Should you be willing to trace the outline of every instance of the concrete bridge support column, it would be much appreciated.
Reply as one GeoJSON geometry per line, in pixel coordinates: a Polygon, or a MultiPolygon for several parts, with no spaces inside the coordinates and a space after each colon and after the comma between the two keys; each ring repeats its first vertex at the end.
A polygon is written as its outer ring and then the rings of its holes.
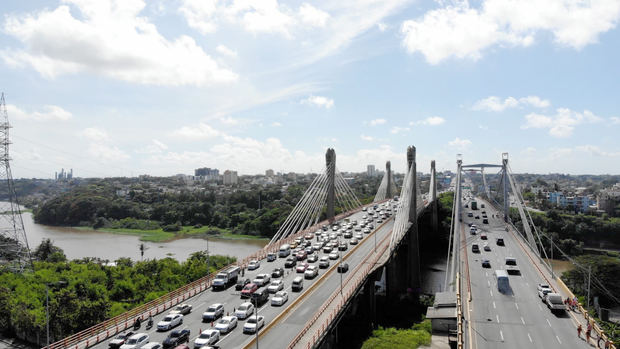
{"type": "Polygon", "coordinates": [[[374,284],[375,280],[374,273],[369,276],[367,281],[364,286],[365,303],[366,303],[368,311],[368,322],[370,325],[372,330],[375,328],[377,323],[376,308],[375,286],[374,284]]]}
{"type": "Polygon", "coordinates": [[[407,157],[409,169],[411,176],[411,185],[410,202],[409,221],[411,225],[407,233],[407,238],[406,242],[407,246],[407,287],[417,290],[421,286],[419,248],[417,209],[417,176],[416,153],[416,147],[410,146],[407,150],[407,157]]]}
{"type": "Polygon", "coordinates": [[[432,187],[430,188],[431,194],[430,192],[431,208],[432,212],[431,221],[432,226],[433,234],[438,234],[438,213],[437,190],[437,180],[435,164],[435,160],[431,160],[431,177],[432,187]]]}
{"type": "Polygon", "coordinates": [[[330,222],[334,219],[335,213],[335,169],[336,155],[334,149],[328,148],[326,155],[326,164],[328,185],[327,186],[327,218],[330,222]]]}
{"type": "Polygon", "coordinates": [[[392,181],[391,168],[391,162],[387,160],[386,165],[387,185],[386,194],[386,198],[389,199],[393,197],[394,193],[392,193],[392,186],[391,179],[392,181]]]}
{"type": "Polygon", "coordinates": [[[508,168],[507,170],[508,162],[508,153],[502,153],[502,161],[503,187],[504,209],[504,221],[507,222],[509,221],[509,196],[508,198],[509,185],[508,168]]]}

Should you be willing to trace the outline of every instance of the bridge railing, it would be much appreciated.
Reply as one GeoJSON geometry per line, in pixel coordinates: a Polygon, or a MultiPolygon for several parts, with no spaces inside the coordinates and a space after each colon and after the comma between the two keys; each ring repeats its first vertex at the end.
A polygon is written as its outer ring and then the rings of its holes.
{"type": "MultiPolygon", "coordinates": [[[[341,295],[337,290],[328,298],[289,345],[288,349],[294,348],[304,337],[312,327],[323,315],[328,308],[332,307],[328,316],[324,318],[322,324],[318,327],[310,340],[308,341],[307,348],[311,348],[321,340],[329,326],[357,292],[358,288],[376,267],[376,263],[389,247],[389,234],[380,243],[379,251],[369,260],[364,263],[360,263],[349,275],[343,282],[343,287],[347,286],[347,290],[339,300],[335,300],[341,295]]],[[[381,226],[376,229],[375,235],[381,226]]],[[[382,226],[387,223],[386,221],[382,226]]]]}
{"type": "MultiPolygon", "coordinates": [[[[156,299],[95,325],[49,345],[49,349],[65,348],[70,349],[84,349],[106,340],[127,329],[132,327],[136,319],[144,320],[151,316],[156,315],[169,309],[209,288],[215,275],[233,265],[239,265],[244,271],[249,262],[254,259],[259,260],[265,259],[268,253],[277,253],[281,244],[291,242],[295,239],[309,232],[313,232],[332,221],[324,220],[283,240],[278,244],[267,246],[236,263],[224,267],[212,273],[192,282],[156,299]]],[[[377,203],[372,203],[358,207],[354,210],[342,213],[336,216],[333,220],[340,220],[360,211],[364,207],[370,206],[377,203]]]]}

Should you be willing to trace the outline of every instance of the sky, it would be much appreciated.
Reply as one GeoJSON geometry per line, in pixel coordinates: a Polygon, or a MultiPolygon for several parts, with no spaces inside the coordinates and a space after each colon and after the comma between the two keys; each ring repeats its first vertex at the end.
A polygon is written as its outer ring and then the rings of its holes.
{"type": "Polygon", "coordinates": [[[291,1],[269,0],[59,0],[38,1],[4,0],[0,28],[0,91],[4,92],[9,120],[13,178],[53,178],[56,171],[72,168],[76,177],[89,177],[191,174],[200,167],[236,170],[240,174],[258,174],[270,169],[280,172],[319,172],[325,165],[325,149],[334,147],[339,171],[363,172],[370,163],[382,169],[388,160],[396,172],[406,171],[406,146],[416,146],[418,171],[429,172],[431,160],[436,160],[438,170],[455,170],[457,154],[462,154],[464,163],[501,163],[502,152],[508,152],[513,173],[619,174],[620,167],[620,35],[618,27],[620,0],[526,0],[428,1],[388,0],[291,1]]]}

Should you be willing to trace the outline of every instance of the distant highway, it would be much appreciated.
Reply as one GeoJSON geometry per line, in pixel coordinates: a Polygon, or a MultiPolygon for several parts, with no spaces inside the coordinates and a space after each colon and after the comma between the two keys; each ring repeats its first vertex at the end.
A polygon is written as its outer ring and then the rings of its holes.
{"type": "MultiPolygon", "coordinates": [[[[472,349],[493,348],[513,348],[517,349],[532,348],[589,348],[585,341],[577,338],[577,322],[571,313],[556,315],[550,312],[538,296],[537,283],[547,283],[541,273],[530,261],[528,254],[537,259],[530,250],[525,251],[523,245],[518,243],[512,233],[506,232],[504,223],[500,213],[495,210],[488,204],[478,198],[478,203],[483,202],[486,207],[473,210],[463,207],[463,232],[465,237],[472,296],[471,304],[464,298],[466,319],[469,323],[467,347],[472,349]],[[493,271],[497,269],[505,269],[505,257],[515,257],[522,275],[510,275],[509,280],[513,294],[502,294],[498,290],[493,271]],[[475,223],[481,230],[475,235],[470,235],[468,223],[475,223]],[[484,209],[488,213],[489,224],[482,224],[481,213],[484,209]],[[490,259],[491,268],[482,268],[481,259],[490,259]],[[481,253],[472,253],[472,243],[480,244],[481,253]],[[495,239],[502,235],[506,246],[498,246],[495,239]],[[480,219],[466,217],[468,212],[480,215],[480,219]],[[483,245],[487,241],[492,251],[484,251],[483,245]],[[486,233],[488,240],[482,240],[479,233],[486,233]]],[[[469,282],[465,279],[463,289],[467,290],[469,282]]],[[[463,201],[463,205],[470,201],[463,201]]]]}

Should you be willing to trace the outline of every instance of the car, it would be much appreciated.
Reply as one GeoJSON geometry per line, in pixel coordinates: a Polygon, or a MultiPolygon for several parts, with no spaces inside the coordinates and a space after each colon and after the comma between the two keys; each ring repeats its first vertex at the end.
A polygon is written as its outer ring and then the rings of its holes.
{"type": "Polygon", "coordinates": [[[504,246],[504,239],[501,237],[497,237],[496,240],[496,244],[499,246],[504,246]]]}
{"type": "Polygon", "coordinates": [[[335,260],[339,258],[339,254],[336,252],[332,252],[330,253],[329,253],[328,257],[330,258],[328,259],[335,260]]]}
{"type": "Polygon", "coordinates": [[[345,239],[349,239],[352,238],[353,234],[352,236],[352,232],[348,231],[346,231],[343,235],[343,236],[345,239]]]}
{"type": "Polygon", "coordinates": [[[251,295],[251,302],[256,306],[260,306],[269,300],[269,292],[265,289],[260,289],[262,290],[258,290],[251,295]]]}
{"type": "Polygon", "coordinates": [[[538,290],[538,295],[542,302],[544,303],[546,302],[546,298],[549,293],[553,293],[553,291],[549,288],[544,289],[538,290]]]}
{"type": "Polygon", "coordinates": [[[256,260],[251,260],[248,265],[247,269],[250,270],[254,270],[259,268],[260,266],[260,261],[256,260]]]}
{"type": "Polygon", "coordinates": [[[470,229],[470,234],[472,235],[476,235],[477,231],[476,228],[472,227],[470,229]]]}
{"type": "Polygon", "coordinates": [[[295,292],[298,292],[302,290],[303,288],[303,281],[304,279],[300,276],[298,276],[294,278],[291,285],[291,290],[295,292]]]}
{"type": "Polygon", "coordinates": [[[167,314],[157,325],[157,330],[160,331],[165,331],[177,326],[183,323],[183,315],[179,314],[167,314]]]}
{"type": "Polygon", "coordinates": [[[151,342],[147,343],[143,346],[142,345],[142,349],[163,349],[162,344],[158,342],[151,342]]]}
{"type": "Polygon", "coordinates": [[[307,262],[312,263],[316,262],[318,260],[318,256],[316,254],[312,254],[308,256],[307,261],[307,262]]]}
{"type": "Polygon", "coordinates": [[[269,274],[263,273],[259,274],[256,277],[252,282],[253,283],[260,287],[264,286],[268,284],[271,278],[269,274]]]}
{"type": "Polygon", "coordinates": [[[478,219],[480,219],[480,217],[481,216],[477,215],[473,218],[478,219]]]}
{"type": "Polygon", "coordinates": [[[314,266],[309,266],[305,272],[304,273],[304,277],[307,279],[311,279],[315,278],[318,274],[318,267],[314,266]]]}
{"type": "Polygon", "coordinates": [[[268,253],[267,256],[267,260],[268,262],[272,262],[276,260],[277,259],[277,255],[274,253],[268,253]]]}
{"type": "Polygon", "coordinates": [[[308,232],[310,233],[306,233],[304,236],[304,237],[306,240],[310,240],[314,239],[315,236],[314,235],[312,232],[308,232]]]}
{"type": "Polygon", "coordinates": [[[543,283],[539,283],[537,286],[537,291],[541,291],[543,289],[550,289],[550,286],[547,284],[543,283]]]}
{"type": "Polygon", "coordinates": [[[249,283],[242,289],[241,294],[241,298],[249,298],[253,292],[254,293],[258,288],[258,286],[257,285],[253,283],[249,283]]]}
{"type": "Polygon", "coordinates": [[[148,334],[144,333],[136,333],[131,336],[127,339],[126,340],[124,344],[120,346],[120,349],[138,349],[143,347],[143,346],[149,342],[149,338],[148,334]]]}
{"type": "Polygon", "coordinates": [[[383,221],[380,217],[378,220],[377,218],[377,222],[378,224],[383,223],[383,221]]]}
{"type": "Polygon", "coordinates": [[[363,229],[363,233],[365,234],[369,234],[371,231],[371,229],[367,227],[363,229]]]}
{"type": "Polygon", "coordinates": [[[245,285],[246,285],[252,282],[251,281],[249,278],[244,278],[246,279],[239,279],[236,284],[235,289],[235,290],[239,291],[243,289],[245,285]]]}
{"type": "Polygon", "coordinates": [[[220,333],[218,330],[214,329],[209,329],[204,331],[195,339],[194,344],[194,348],[200,348],[207,345],[215,344],[220,338],[220,333]]]}
{"type": "Polygon", "coordinates": [[[343,242],[341,242],[338,246],[338,250],[341,251],[346,251],[348,248],[347,244],[343,242]]]}
{"type": "Polygon", "coordinates": [[[308,256],[312,254],[314,252],[314,248],[311,246],[307,247],[304,250],[308,256]]]}
{"type": "Polygon", "coordinates": [[[505,260],[506,270],[508,274],[520,274],[520,271],[517,265],[517,262],[515,258],[510,257],[506,257],[505,260]]]}
{"type": "Polygon", "coordinates": [[[287,302],[288,300],[288,292],[286,291],[279,291],[272,297],[271,301],[271,305],[274,306],[280,306],[287,302]]]}
{"type": "Polygon", "coordinates": [[[225,316],[220,320],[216,323],[215,328],[217,330],[221,333],[227,333],[231,331],[237,327],[238,321],[237,317],[235,316],[225,316]]]}
{"type": "Polygon", "coordinates": [[[125,341],[131,337],[131,336],[135,333],[130,331],[130,332],[118,334],[116,337],[115,336],[109,344],[109,348],[112,349],[117,349],[121,347],[125,342],[125,341]]]}
{"type": "Polygon", "coordinates": [[[356,239],[361,240],[363,239],[363,234],[359,233],[358,232],[355,236],[356,239]]]}
{"type": "Polygon", "coordinates": [[[308,267],[310,265],[307,263],[302,263],[296,267],[296,272],[299,273],[304,273],[308,267]]]}
{"type": "Polygon", "coordinates": [[[319,261],[319,268],[328,268],[330,264],[328,256],[322,256],[319,261]]]}
{"type": "Polygon", "coordinates": [[[207,309],[202,315],[202,320],[205,321],[213,321],[224,315],[224,305],[220,303],[217,303],[210,305],[207,309]]]}
{"type": "Polygon", "coordinates": [[[302,250],[303,251],[299,251],[296,255],[296,257],[298,261],[302,261],[306,259],[307,255],[307,252],[302,250]]]}
{"type": "Polygon", "coordinates": [[[340,273],[345,273],[349,270],[349,266],[348,263],[344,262],[340,264],[339,264],[337,268],[337,272],[340,273]]]}
{"type": "Polygon", "coordinates": [[[483,233],[483,234],[480,235],[480,239],[485,240],[487,240],[487,235],[483,233]]]}
{"type": "Polygon", "coordinates": [[[271,283],[267,288],[268,292],[271,293],[275,293],[278,291],[282,290],[284,287],[284,282],[281,280],[275,280],[271,282],[271,283]]]}
{"type": "Polygon", "coordinates": [[[479,245],[477,244],[472,244],[472,248],[471,249],[473,253],[480,253],[479,245]]]}
{"type": "Polygon", "coordinates": [[[275,268],[272,272],[271,277],[274,278],[278,278],[283,276],[284,274],[284,269],[282,268],[275,268]]]}
{"type": "Polygon", "coordinates": [[[468,217],[473,217],[473,213],[471,212],[469,212],[468,215],[468,217]]]}
{"type": "Polygon", "coordinates": [[[485,243],[483,249],[486,251],[491,251],[491,249],[489,245],[487,244],[489,243],[485,243]]]}
{"type": "Polygon", "coordinates": [[[332,249],[331,245],[327,245],[323,247],[323,253],[327,253],[327,254],[332,252],[333,249],[332,249]]]}
{"type": "Polygon", "coordinates": [[[489,224],[488,218],[484,218],[482,222],[484,223],[482,224],[489,224]]]}
{"type": "Polygon", "coordinates": [[[163,348],[166,349],[170,348],[174,348],[183,343],[188,343],[191,333],[190,329],[185,329],[175,330],[171,332],[168,336],[163,342],[163,348]]]}
{"type": "Polygon", "coordinates": [[[357,245],[359,241],[358,240],[357,238],[353,238],[349,241],[350,245],[357,245]]]}
{"type": "Polygon", "coordinates": [[[367,228],[371,230],[374,229],[374,225],[372,224],[368,224],[367,228]]]}
{"type": "Polygon", "coordinates": [[[491,268],[491,265],[489,260],[487,259],[483,259],[481,265],[482,263],[482,267],[487,268],[491,268]]]}
{"type": "Polygon", "coordinates": [[[170,314],[180,314],[185,315],[189,314],[192,310],[192,305],[185,303],[178,305],[173,309],[170,312],[170,314]]]}
{"type": "Polygon", "coordinates": [[[264,316],[258,315],[254,315],[249,318],[244,325],[243,330],[244,333],[254,333],[258,330],[264,326],[264,316]]]}
{"type": "Polygon", "coordinates": [[[297,261],[296,257],[290,257],[286,259],[285,264],[285,268],[291,268],[295,266],[296,266],[297,261]]]}
{"type": "Polygon", "coordinates": [[[234,315],[235,316],[239,319],[245,319],[251,315],[254,310],[254,306],[252,303],[248,302],[244,302],[237,308],[236,309],[234,315]]]}

